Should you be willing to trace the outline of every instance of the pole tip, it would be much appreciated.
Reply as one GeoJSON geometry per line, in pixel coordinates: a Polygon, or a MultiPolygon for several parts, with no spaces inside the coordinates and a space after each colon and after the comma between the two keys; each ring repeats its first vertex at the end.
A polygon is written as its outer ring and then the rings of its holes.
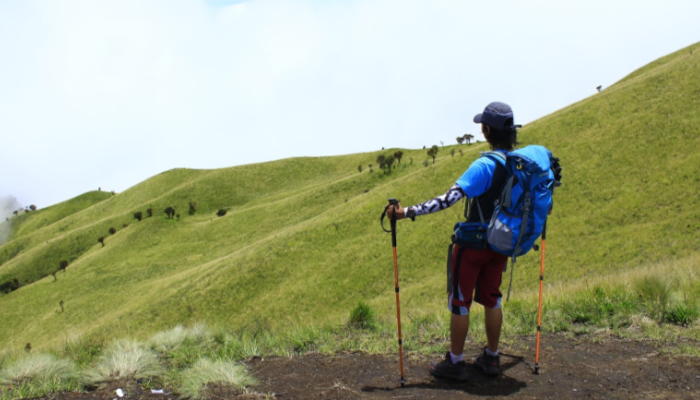
{"type": "Polygon", "coordinates": [[[537,365],[536,363],[535,368],[534,374],[536,375],[540,375],[540,368],[538,364],[537,365]]]}
{"type": "Polygon", "coordinates": [[[405,383],[406,383],[405,379],[402,377],[399,382],[400,382],[401,387],[405,387],[405,383]]]}

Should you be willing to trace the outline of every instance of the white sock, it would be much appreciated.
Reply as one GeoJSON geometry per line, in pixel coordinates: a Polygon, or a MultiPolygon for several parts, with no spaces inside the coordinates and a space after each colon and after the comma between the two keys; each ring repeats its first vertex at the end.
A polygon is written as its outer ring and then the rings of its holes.
{"type": "Polygon", "coordinates": [[[464,361],[464,357],[463,353],[459,355],[456,355],[451,352],[450,353],[451,362],[454,364],[464,361]]]}
{"type": "Polygon", "coordinates": [[[499,354],[498,350],[497,350],[494,352],[492,352],[487,346],[485,349],[486,354],[488,354],[490,356],[498,356],[499,354]]]}

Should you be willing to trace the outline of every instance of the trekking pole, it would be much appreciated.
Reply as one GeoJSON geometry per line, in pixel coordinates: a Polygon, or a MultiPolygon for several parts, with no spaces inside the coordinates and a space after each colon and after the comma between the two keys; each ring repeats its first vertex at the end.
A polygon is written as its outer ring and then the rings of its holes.
{"type": "Polygon", "coordinates": [[[547,220],[545,220],[542,233],[541,248],[541,260],[540,277],[539,300],[538,310],[537,333],[536,346],[535,369],[535,374],[540,374],[539,359],[540,342],[541,328],[542,309],[543,295],[544,264],[545,256],[546,227],[547,220]]]}
{"type": "MultiPolygon", "coordinates": [[[[400,309],[400,308],[398,274],[396,234],[396,213],[398,202],[395,198],[388,199],[389,204],[385,209],[381,219],[382,221],[388,209],[391,207],[393,208],[391,215],[390,222],[391,227],[393,255],[394,267],[395,288],[396,300],[398,335],[399,352],[400,366],[400,382],[402,388],[405,385],[403,359],[400,309]]],[[[386,231],[383,226],[381,227],[386,231]]]]}

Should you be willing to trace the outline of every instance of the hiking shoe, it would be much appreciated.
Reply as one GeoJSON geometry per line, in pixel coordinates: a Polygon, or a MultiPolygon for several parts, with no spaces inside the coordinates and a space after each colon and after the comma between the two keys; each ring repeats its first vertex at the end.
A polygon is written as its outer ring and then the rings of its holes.
{"type": "Polygon", "coordinates": [[[484,374],[491,376],[498,376],[500,373],[500,356],[492,356],[486,353],[486,347],[481,355],[475,360],[475,365],[481,368],[484,374]]]}
{"type": "Polygon", "coordinates": [[[447,352],[445,359],[438,363],[432,363],[429,369],[430,373],[435,376],[453,379],[459,381],[466,381],[468,376],[467,369],[467,365],[463,360],[453,365],[449,352],[447,352]]]}

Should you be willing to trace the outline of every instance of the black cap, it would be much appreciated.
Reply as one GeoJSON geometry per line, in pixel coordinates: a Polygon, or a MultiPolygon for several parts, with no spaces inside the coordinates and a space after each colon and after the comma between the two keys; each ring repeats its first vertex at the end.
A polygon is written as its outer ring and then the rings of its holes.
{"type": "Polygon", "coordinates": [[[501,130],[508,126],[513,125],[514,121],[513,111],[512,111],[511,107],[504,103],[498,102],[493,102],[486,106],[483,113],[475,115],[473,122],[478,123],[482,123],[497,129],[501,130]]]}

